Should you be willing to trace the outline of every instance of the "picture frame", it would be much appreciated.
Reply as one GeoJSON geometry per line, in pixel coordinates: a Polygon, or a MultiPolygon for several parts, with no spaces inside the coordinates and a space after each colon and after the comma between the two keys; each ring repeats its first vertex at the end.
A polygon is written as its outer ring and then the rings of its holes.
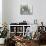
{"type": "Polygon", "coordinates": [[[32,8],[33,10],[32,6],[25,5],[21,5],[20,10],[20,14],[23,15],[32,15],[32,8]]]}

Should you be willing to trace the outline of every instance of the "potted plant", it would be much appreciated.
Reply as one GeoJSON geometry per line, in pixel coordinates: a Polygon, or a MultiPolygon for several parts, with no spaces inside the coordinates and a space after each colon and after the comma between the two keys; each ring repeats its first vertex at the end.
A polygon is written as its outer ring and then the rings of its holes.
{"type": "Polygon", "coordinates": [[[4,41],[7,36],[8,31],[6,22],[3,26],[3,31],[1,32],[0,30],[0,44],[4,44],[4,41]]]}

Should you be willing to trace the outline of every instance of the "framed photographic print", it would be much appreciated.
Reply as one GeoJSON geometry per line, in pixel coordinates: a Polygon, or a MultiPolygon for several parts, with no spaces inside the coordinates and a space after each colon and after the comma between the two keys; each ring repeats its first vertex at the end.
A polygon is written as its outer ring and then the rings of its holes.
{"type": "Polygon", "coordinates": [[[23,15],[32,15],[32,6],[25,5],[21,5],[20,10],[20,14],[23,15]]]}

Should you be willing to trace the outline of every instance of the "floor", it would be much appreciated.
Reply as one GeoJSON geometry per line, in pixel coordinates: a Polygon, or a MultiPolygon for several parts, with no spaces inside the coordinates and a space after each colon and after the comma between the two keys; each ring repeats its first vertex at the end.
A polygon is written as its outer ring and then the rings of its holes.
{"type": "MultiPolygon", "coordinates": [[[[46,45],[39,45],[42,46],[46,46],[46,45]]],[[[4,46],[5,45],[0,45],[0,46],[4,46]]],[[[33,46],[35,46],[34,44],[33,46]]],[[[38,45],[37,44],[37,46],[38,46],[38,45]]]]}
{"type": "Polygon", "coordinates": [[[42,46],[46,46],[46,45],[39,45],[42,46]]]}
{"type": "Polygon", "coordinates": [[[0,45],[0,46],[4,46],[5,45],[0,45]]]}
{"type": "Polygon", "coordinates": [[[46,46],[46,45],[39,45],[38,42],[32,42],[32,46],[46,46]]]}

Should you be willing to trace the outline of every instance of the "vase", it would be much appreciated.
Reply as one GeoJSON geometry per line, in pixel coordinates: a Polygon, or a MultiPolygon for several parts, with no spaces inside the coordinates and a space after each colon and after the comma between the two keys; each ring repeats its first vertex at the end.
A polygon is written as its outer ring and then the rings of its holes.
{"type": "Polygon", "coordinates": [[[0,38],[0,44],[4,44],[5,38],[0,38]]]}

